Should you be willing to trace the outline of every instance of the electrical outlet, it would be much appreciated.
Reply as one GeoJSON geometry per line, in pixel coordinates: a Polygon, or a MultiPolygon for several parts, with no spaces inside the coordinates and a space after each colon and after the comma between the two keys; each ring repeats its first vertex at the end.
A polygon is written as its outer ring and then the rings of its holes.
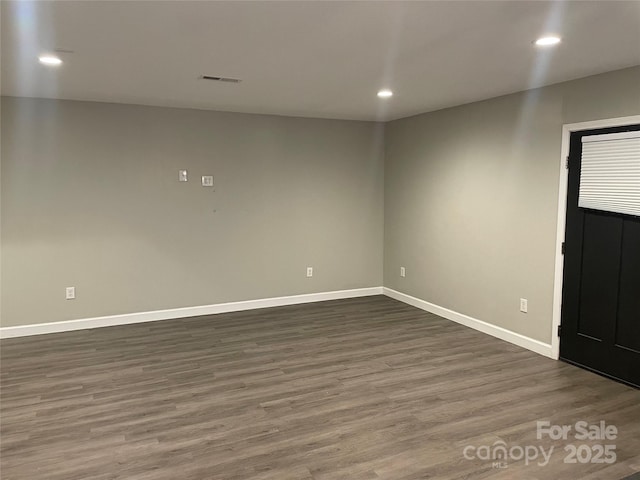
{"type": "Polygon", "coordinates": [[[312,277],[313,275],[313,267],[307,267],[306,272],[306,276],[308,277],[312,277]]]}
{"type": "Polygon", "coordinates": [[[406,271],[405,267],[400,267],[400,276],[402,277],[406,277],[406,271]]]}
{"type": "Polygon", "coordinates": [[[179,170],[179,181],[182,182],[186,182],[188,181],[187,170],[179,170]]]}
{"type": "Polygon", "coordinates": [[[72,287],[66,287],[65,292],[66,299],[69,300],[75,299],[75,287],[71,286],[72,287]]]}
{"type": "Polygon", "coordinates": [[[520,311],[523,313],[527,313],[528,311],[528,300],[524,298],[520,298],[520,311]]]}

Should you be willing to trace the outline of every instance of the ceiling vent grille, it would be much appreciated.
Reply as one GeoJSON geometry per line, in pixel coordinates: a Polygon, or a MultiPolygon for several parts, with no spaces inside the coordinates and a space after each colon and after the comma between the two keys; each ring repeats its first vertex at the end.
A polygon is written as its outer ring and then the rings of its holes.
{"type": "Polygon", "coordinates": [[[239,83],[242,81],[239,79],[227,77],[211,76],[207,75],[203,75],[199,78],[206,80],[221,82],[232,83],[239,83]]]}

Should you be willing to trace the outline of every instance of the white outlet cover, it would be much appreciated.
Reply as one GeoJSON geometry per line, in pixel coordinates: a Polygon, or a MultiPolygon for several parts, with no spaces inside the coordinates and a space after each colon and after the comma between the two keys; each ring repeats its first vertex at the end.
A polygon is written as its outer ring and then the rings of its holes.
{"type": "Polygon", "coordinates": [[[179,181],[182,182],[187,182],[188,180],[188,175],[187,170],[179,170],[179,181]]]}
{"type": "Polygon", "coordinates": [[[213,176],[209,175],[205,175],[207,176],[202,176],[202,186],[209,187],[213,187],[213,176]]]}
{"type": "Polygon", "coordinates": [[[75,299],[75,287],[66,287],[65,292],[65,298],[68,300],[75,299]]]}
{"type": "Polygon", "coordinates": [[[521,298],[520,301],[520,311],[523,313],[527,313],[528,311],[528,300],[523,298],[521,298]]]}
{"type": "Polygon", "coordinates": [[[313,275],[313,267],[307,267],[307,271],[306,276],[308,277],[312,277],[313,275]]]}

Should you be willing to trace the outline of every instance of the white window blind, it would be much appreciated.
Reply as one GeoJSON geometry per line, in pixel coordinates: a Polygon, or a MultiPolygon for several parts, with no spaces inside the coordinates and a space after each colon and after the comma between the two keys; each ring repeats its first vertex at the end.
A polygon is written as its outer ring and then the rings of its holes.
{"type": "Polygon", "coordinates": [[[626,132],[582,137],[582,157],[578,207],[594,209],[631,215],[640,216],[640,131],[626,132]]]}

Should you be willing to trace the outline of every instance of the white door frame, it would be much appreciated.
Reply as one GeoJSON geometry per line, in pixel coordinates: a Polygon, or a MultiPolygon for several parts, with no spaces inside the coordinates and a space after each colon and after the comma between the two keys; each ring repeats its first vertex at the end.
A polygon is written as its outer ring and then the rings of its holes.
{"type": "Polygon", "coordinates": [[[599,120],[563,125],[558,196],[557,233],[556,245],[554,285],[552,329],[551,335],[552,357],[558,360],[560,340],[557,333],[561,320],[563,277],[564,257],[562,253],[562,244],[565,240],[566,218],[566,209],[568,182],[567,158],[569,154],[570,140],[571,133],[576,131],[640,124],[640,115],[599,120]]]}

